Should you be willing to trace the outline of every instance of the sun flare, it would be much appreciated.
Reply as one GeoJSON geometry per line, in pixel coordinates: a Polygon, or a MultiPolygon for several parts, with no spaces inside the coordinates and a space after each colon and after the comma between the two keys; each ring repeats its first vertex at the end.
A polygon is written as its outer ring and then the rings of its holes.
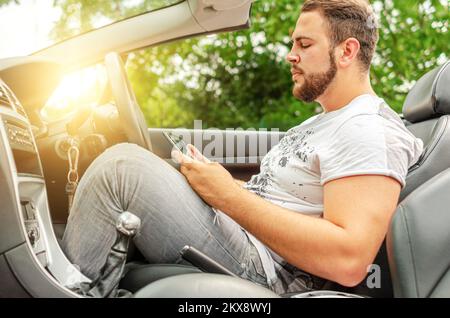
{"type": "Polygon", "coordinates": [[[107,81],[105,71],[103,65],[96,65],[96,66],[88,68],[66,75],[52,95],[48,100],[43,110],[43,115],[51,118],[58,117],[71,112],[80,106],[96,106],[98,103],[107,81]]]}

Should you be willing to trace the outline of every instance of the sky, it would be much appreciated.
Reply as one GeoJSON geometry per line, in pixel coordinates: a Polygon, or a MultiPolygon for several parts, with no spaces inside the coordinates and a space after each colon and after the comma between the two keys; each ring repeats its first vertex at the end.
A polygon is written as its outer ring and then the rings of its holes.
{"type": "Polygon", "coordinates": [[[48,46],[52,44],[49,35],[52,28],[57,21],[61,14],[60,9],[52,6],[53,0],[22,0],[20,5],[13,3],[0,8],[0,36],[1,40],[0,49],[0,58],[4,58],[14,56],[20,56],[27,55],[33,52],[48,46]]]}

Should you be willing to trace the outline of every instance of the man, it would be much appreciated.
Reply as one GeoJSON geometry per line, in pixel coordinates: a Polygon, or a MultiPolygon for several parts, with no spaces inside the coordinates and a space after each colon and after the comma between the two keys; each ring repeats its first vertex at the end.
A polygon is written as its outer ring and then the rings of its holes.
{"type": "Polygon", "coordinates": [[[114,221],[122,211],[130,211],[142,219],[142,229],[135,239],[135,244],[150,263],[181,262],[179,252],[185,244],[196,247],[238,275],[281,293],[320,288],[320,278],[349,286],[357,285],[365,276],[385,236],[409,167],[416,162],[422,152],[422,142],[407,131],[400,119],[372,89],[369,78],[370,64],[379,38],[370,6],[365,0],[310,0],[305,2],[292,37],[293,45],[286,59],[290,62],[294,85],[293,94],[299,99],[309,102],[318,101],[325,111],[288,131],[283,139],[265,157],[261,165],[261,172],[243,186],[239,185],[221,165],[209,162],[195,148],[190,147],[194,160],[180,154],[176,155],[181,164],[180,173],[149,152],[133,145],[119,145],[111,148],[94,161],[80,183],[62,244],[68,256],[90,278],[96,278],[114,239],[114,221]]]}

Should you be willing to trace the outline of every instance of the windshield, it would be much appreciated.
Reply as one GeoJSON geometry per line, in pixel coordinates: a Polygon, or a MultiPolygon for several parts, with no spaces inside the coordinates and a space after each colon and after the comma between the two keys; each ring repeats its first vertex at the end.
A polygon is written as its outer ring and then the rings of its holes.
{"type": "Polygon", "coordinates": [[[0,0],[0,37],[2,41],[0,48],[0,58],[27,55],[69,38],[130,17],[176,4],[185,0],[119,0],[97,1],[73,0],[0,0]]]}

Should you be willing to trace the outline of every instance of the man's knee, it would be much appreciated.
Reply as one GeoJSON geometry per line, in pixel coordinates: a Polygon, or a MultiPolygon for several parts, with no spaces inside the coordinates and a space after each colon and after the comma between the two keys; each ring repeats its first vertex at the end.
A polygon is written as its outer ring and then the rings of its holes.
{"type": "Polygon", "coordinates": [[[149,166],[157,165],[164,162],[163,160],[154,154],[150,151],[135,144],[127,143],[121,143],[113,146],[104,151],[99,158],[99,161],[109,161],[112,159],[123,160],[127,161],[131,165],[132,162],[139,165],[137,166],[142,166],[143,163],[149,166]]]}
{"type": "Polygon", "coordinates": [[[123,177],[123,175],[140,175],[140,177],[145,177],[149,181],[155,178],[172,178],[172,176],[179,173],[165,161],[150,151],[134,144],[126,143],[121,143],[113,146],[106,150],[102,155],[100,161],[99,166],[103,166],[103,170],[115,171],[116,177],[123,177]]]}
{"type": "Polygon", "coordinates": [[[135,144],[131,143],[119,143],[108,148],[103,154],[107,156],[127,155],[128,156],[133,157],[138,155],[141,156],[146,156],[153,155],[150,151],[135,144]]]}

